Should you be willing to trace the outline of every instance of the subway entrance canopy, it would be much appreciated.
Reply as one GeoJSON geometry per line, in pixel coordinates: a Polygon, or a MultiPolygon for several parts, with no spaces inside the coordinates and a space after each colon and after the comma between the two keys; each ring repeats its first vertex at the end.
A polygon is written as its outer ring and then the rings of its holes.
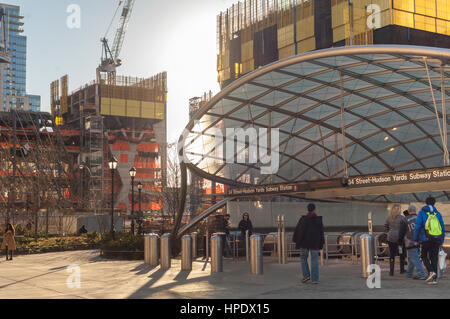
{"type": "MultiPolygon", "coordinates": [[[[447,107],[450,103],[450,49],[392,45],[375,45],[335,48],[311,52],[279,61],[259,69],[237,80],[224,89],[199,111],[188,125],[185,133],[180,139],[180,155],[187,168],[199,176],[231,186],[229,196],[236,196],[239,189],[296,184],[305,182],[323,184],[332,181],[339,181],[340,192],[324,192],[316,196],[309,196],[312,192],[297,190],[308,197],[325,199],[342,198],[353,200],[390,202],[411,202],[422,201],[431,193],[441,201],[450,201],[448,169],[449,165],[447,107]],[[270,174],[262,174],[263,162],[249,162],[252,140],[248,135],[243,148],[233,148],[234,162],[226,155],[227,141],[235,139],[235,135],[226,133],[229,128],[255,129],[266,133],[267,150],[280,156],[277,170],[270,174]],[[407,186],[397,182],[392,176],[433,173],[434,168],[443,172],[439,180],[408,179],[407,186]],[[377,176],[382,178],[383,174],[390,174],[392,183],[354,186],[356,178],[368,181],[377,176]],[[279,143],[272,142],[273,130],[278,130],[279,143]],[[223,136],[218,144],[217,132],[221,132],[223,136]],[[245,163],[237,160],[244,153],[245,163]],[[373,191],[373,187],[380,187],[378,191],[373,191]],[[359,191],[350,192],[352,188],[359,191]]],[[[271,194],[286,194],[282,191],[271,194]]]]}

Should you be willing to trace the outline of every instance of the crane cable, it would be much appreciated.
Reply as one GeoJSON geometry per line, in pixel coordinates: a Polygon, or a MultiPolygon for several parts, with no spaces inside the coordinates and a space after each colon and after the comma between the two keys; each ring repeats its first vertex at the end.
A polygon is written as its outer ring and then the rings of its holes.
{"type": "Polygon", "coordinates": [[[124,0],[120,0],[118,6],[112,19],[105,34],[104,38],[107,38],[107,36],[116,17],[121,5],[122,5],[123,1],[124,0]]]}

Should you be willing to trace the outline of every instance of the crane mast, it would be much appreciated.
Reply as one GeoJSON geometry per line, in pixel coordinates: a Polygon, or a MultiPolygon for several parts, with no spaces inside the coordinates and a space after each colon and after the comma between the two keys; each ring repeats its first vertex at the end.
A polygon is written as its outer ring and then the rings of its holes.
{"type": "MultiPolygon", "coordinates": [[[[101,79],[101,73],[107,73],[108,77],[108,81],[114,81],[116,73],[116,69],[122,65],[122,62],[119,58],[120,53],[122,48],[131,14],[134,6],[135,0],[126,0],[122,10],[120,21],[116,33],[113,44],[112,49],[109,46],[107,38],[105,37],[101,39],[102,45],[102,52],[101,63],[97,70],[97,78],[99,82],[101,79]]],[[[125,2],[123,1],[119,1],[119,7],[125,2]]]]}

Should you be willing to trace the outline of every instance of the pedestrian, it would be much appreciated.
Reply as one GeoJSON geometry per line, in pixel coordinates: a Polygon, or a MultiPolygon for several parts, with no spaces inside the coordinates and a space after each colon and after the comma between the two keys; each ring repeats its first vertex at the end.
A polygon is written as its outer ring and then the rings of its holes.
{"type": "Polygon", "coordinates": [[[225,257],[230,258],[234,255],[233,254],[230,244],[230,240],[231,242],[232,240],[230,232],[231,228],[231,223],[230,218],[231,218],[230,214],[226,214],[224,217],[224,231],[226,235],[225,238],[225,257]]]}
{"type": "Polygon", "coordinates": [[[419,248],[415,246],[414,237],[414,233],[417,217],[417,210],[415,206],[411,205],[408,210],[408,214],[406,218],[407,222],[407,233],[405,237],[404,243],[408,252],[408,263],[407,274],[408,278],[412,278],[418,280],[425,280],[426,276],[424,270],[424,268],[420,259],[420,252],[419,248]],[[416,276],[414,276],[414,268],[416,271],[416,276]]]}
{"type": "Polygon", "coordinates": [[[131,234],[134,235],[135,235],[135,223],[134,219],[132,219],[131,224],[131,234]]]}
{"type": "MultiPolygon", "coordinates": [[[[403,253],[403,246],[404,238],[406,234],[407,230],[407,224],[406,219],[401,213],[401,209],[400,205],[396,204],[392,208],[388,218],[385,224],[385,230],[388,235],[388,242],[390,254],[390,276],[394,276],[395,261],[395,257],[400,254],[401,256],[403,253]]],[[[403,274],[405,273],[405,262],[404,258],[400,258],[400,273],[403,274]]]]}
{"type": "Polygon", "coordinates": [[[246,212],[243,214],[243,218],[240,222],[238,227],[241,232],[241,237],[244,243],[245,240],[246,232],[247,230],[248,232],[248,236],[251,237],[253,233],[253,226],[251,220],[250,220],[248,212],[246,212]]]}
{"type": "Polygon", "coordinates": [[[323,249],[324,243],[324,229],[322,217],[317,215],[316,207],[315,204],[309,204],[307,208],[309,214],[301,217],[296,227],[293,237],[293,241],[296,245],[296,249],[300,249],[300,254],[303,277],[302,283],[306,283],[311,280],[313,284],[319,284],[319,260],[318,262],[319,251],[323,249]],[[309,268],[308,259],[311,253],[311,269],[309,268]]]}
{"type": "MultiPolygon", "coordinates": [[[[408,255],[407,253],[408,251],[405,245],[405,241],[404,239],[401,247],[400,250],[400,263],[406,266],[406,265],[408,265],[407,259],[408,261],[408,255]]],[[[409,212],[410,211],[406,210],[403,212],[403,216],[407,219],[408,215],[409,217],[409,212]]]]}
{"type": "Polygon", "coordinates": [[[84,224],[80,229],[79,231],[79,235],[87,234],[88,232],[84,224]]]}
{"type": "Polygon", "coordinates": [[[421,245],[422,251],[422,260],[429,274],[426,280],[429,285],[437,285],[438,261],[440,248],[443,244],[445,240],[445,225],[441,213],[435,208],[436,199],[432,197],[428,197],[426,200],[426,205],[419,213],[416,222],[414,236],[415,246],[418,247],[421,245]]]}
{"type": "Polygon", "coordinates": [[[15,230],[12,224],[8,223],[5,230],[3,237],[3,241],[2,244],[1,249],[5,249],[6,259],[7,261],[10,260],[13,260],[13,253],[16,249],[16,245],[14,237],[15,235],[15,230]],[[8,251],[10,255],[10,258],[8,259],[8,251]]]}

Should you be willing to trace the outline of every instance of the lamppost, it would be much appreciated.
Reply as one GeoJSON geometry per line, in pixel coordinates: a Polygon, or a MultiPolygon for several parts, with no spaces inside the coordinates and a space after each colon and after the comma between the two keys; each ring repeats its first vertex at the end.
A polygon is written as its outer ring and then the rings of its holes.
{"type": "Polygon", "coordinates": [[[34,233],[35,241],[39,240],[38,239],[38,215],[40,211],[40,193],[39,178],[37,169],[34,169],[33,171],[35,179],[36,186],[37,200],[37,207],[35,215],[35,226],[34,233]]]}
{"type": "Polygon", "coordinates": [[[131,231],[134,236],[134,217],[135,219],[134,212],[134,202],[135,204],[134,197],[134,179],[136,175],[137,172],[135,167],[132,167],[129,172],[131,179],[132,192],[131,207],[132,224],[131,231]]]}
{"type": "Polygon", "coordinates": [[[83,180],[84,170],[85,166],[84,163],[82,163],[79,165],[80,175],[80,195],[81,203],[83,203],[83,180]]]}
{"type": "Polygon", "coordinates": [[[142,234],[142,222],[143,224],[142,216],[143,218],[141,207],[141,194],[143,186],[141,182],[138,183],[139,197],[139,233],[142,234]]]}
{"type": "Polygon", "coordinates": [[[115,240],[114,225],[114,172],[117,168],[118,164],[118,161],[114,156],[109,162],[108,164],[111,171],[112,180],[111,191],[111,232],[113,240],[115,240]]]}

